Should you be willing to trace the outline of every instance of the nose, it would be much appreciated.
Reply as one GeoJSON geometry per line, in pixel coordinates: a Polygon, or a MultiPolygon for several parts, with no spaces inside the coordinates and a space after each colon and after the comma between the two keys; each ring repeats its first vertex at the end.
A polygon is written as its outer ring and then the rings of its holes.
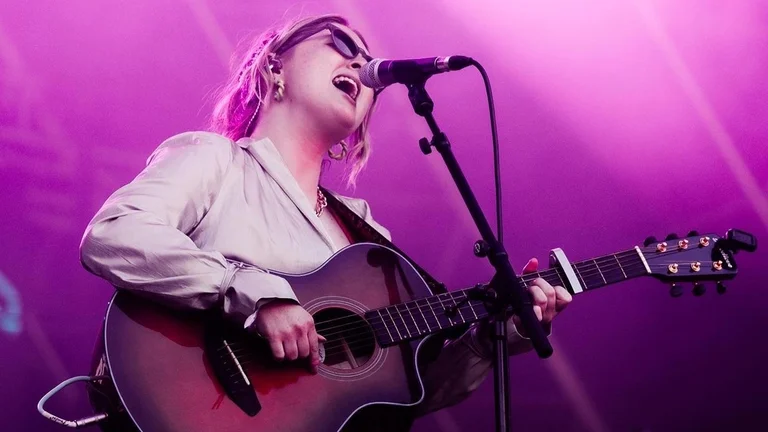
{"type": "Polygon", "coordinates": [[[361,63],[360,58],[358,55],[358,58],[356,58],[350,63],[350,67],[353,69],[358,70],[362,68],[362,61],[361,63]]]}

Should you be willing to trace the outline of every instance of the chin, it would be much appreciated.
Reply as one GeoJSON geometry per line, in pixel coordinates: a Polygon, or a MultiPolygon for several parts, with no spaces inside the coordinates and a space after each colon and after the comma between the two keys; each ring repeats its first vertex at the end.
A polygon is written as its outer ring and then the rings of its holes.
{"type": "Polygon", "coordinates": [[[327,107],[322,111],[321,118],[326,119],[326,124],[333,125],[333,129],[340,134],[345,133],[344,138],[350,135],[357,127],[357,119],[356,110],[350,105],[344,106],[340,104],[332,107],[327,107]]]}

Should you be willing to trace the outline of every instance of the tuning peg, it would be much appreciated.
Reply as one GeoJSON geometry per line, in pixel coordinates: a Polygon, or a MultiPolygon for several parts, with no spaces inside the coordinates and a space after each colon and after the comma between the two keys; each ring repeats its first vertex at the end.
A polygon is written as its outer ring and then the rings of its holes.
{"type": "Polygon", "coordinates": [[[699,232],[695,230],[691,230],[687,235],[687,237],[690,237],[699,236],[699,232]]]}
{"type": "Polygon", "coordinates": [[[652,244],[658,243],[658,241],[655,236],[650,236],[646,238],[643,244],[647,247],[648,246],[652,244]]]}
{"type": "Polygon", "coordinates": [[[723,283],[722,281],[717,281],[716,286],[716,290],[718,294],[723,294],[726,292],[727,288],[723,283]]]}
{"type": "Polygon", "coordinates": [[[672,283],[670,289],[670,293],[671,297],[675,298],[679,297],[683,295],[683,291],[682,288],[675,283],[672,283]]]}
{"type": "Polygon", "coordinates": [[[675,233],[669,233],[665,239],[667,241],[671,240],[675,240],[679,238],[679,236],[675,233]]]}
{"type": "Polygon", "coordinates": [[[694,282],[693,287],[693,294],[696,296],[701,296],[706,293],[706,288],[702,283],[698,282],[694,282]]]}

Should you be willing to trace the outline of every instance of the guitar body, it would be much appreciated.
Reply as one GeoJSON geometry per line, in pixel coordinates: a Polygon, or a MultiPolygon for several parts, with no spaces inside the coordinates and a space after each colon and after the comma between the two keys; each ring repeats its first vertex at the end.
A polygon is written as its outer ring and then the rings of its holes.
{"type": "Polygon", "coordinates": [[[375,430],[382,424],[365,424],[366,412],[386,407],[390,418],[395,407],[413,406],[423,398],[423,388],[418,372],[419,353],[426,340],[382,348],[369,333],[369,338],[361,337],[361,332],[344,334],[345,329],[368,325],[362,317],[365,311],[431,295],[427,286],[409,263],[393,251],[374,244],[355,244],[340,251],[318,269],[305,275],[281,275],[289,281],[302,305],[316,318],[318,333],[326,335],[325,358],[316,375],[310,374],[304,362],[275,362],[265,342],[230,326],[211,313],[188,313],[175,311],[128,293],[118,291],[111,301],[105,318],[102,353],[98,348],[94,365],[101,365],[95,372],[108,372],[125,411],[140,431],[265,431],[318,432],[356,429],[375,430]],[[239,401],[226,390],[227,386],[246,395],[239,401]]]}
{"type": "MultiPolygon", "coordinates": [[[[321,350],[322,361],[317,374],[310,374],[306,362],[275,362],[266,342],[222,320],[216,312],[189,313],[172,310],[121,291],[115,294],[108,308],[93,362],[92,375],[112,378],[93,381],[88,390],[95,409],[110,416],[100,424],[108,431],[245,431],[310,432],[395,431],[409,428],[411,416],[407,409],[424,400],[424,388],[419,372],[421,361],[436,355],[443,339],[434,334],[461,331],[469,324],[489,317],[483,286],[434,295],[410,263],[391,249],[363,242],[342,249],[319,268],[304,275],[279,274],[289,281],[302,306],[313,315],[317,332],[326,338],[321,350]]],[[[756,251],[757,239],[745,231],[729,230],[725,235],[689,233],[687,238],[679,239],[676,246],[649,238],[643,246],[571,264],[560,249],[553,250],[551,256],[554,268],[518,277],[518,283],[526,285],[539,276],[553,285],[561,285],[575,295],[636,277],[652,276],[668,283],[716,281],[719,293],[725,292],[721,283],[736,276],[735,250],[756,251]]],[[[43,414],[55,421],[65,422],[49,413],[43,414]]]]}

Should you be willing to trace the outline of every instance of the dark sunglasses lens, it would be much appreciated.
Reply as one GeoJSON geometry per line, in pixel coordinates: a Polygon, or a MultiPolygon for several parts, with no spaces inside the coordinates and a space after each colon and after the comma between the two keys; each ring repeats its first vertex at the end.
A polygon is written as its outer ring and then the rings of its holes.
{"type": "Polygon", "coordinates": [[[334,28],[331,32],[333,41],[336,48],[343,56],[351,59],[358,55],[358,48],[356,44],[349,35],[342,31],[334,28]]]}

